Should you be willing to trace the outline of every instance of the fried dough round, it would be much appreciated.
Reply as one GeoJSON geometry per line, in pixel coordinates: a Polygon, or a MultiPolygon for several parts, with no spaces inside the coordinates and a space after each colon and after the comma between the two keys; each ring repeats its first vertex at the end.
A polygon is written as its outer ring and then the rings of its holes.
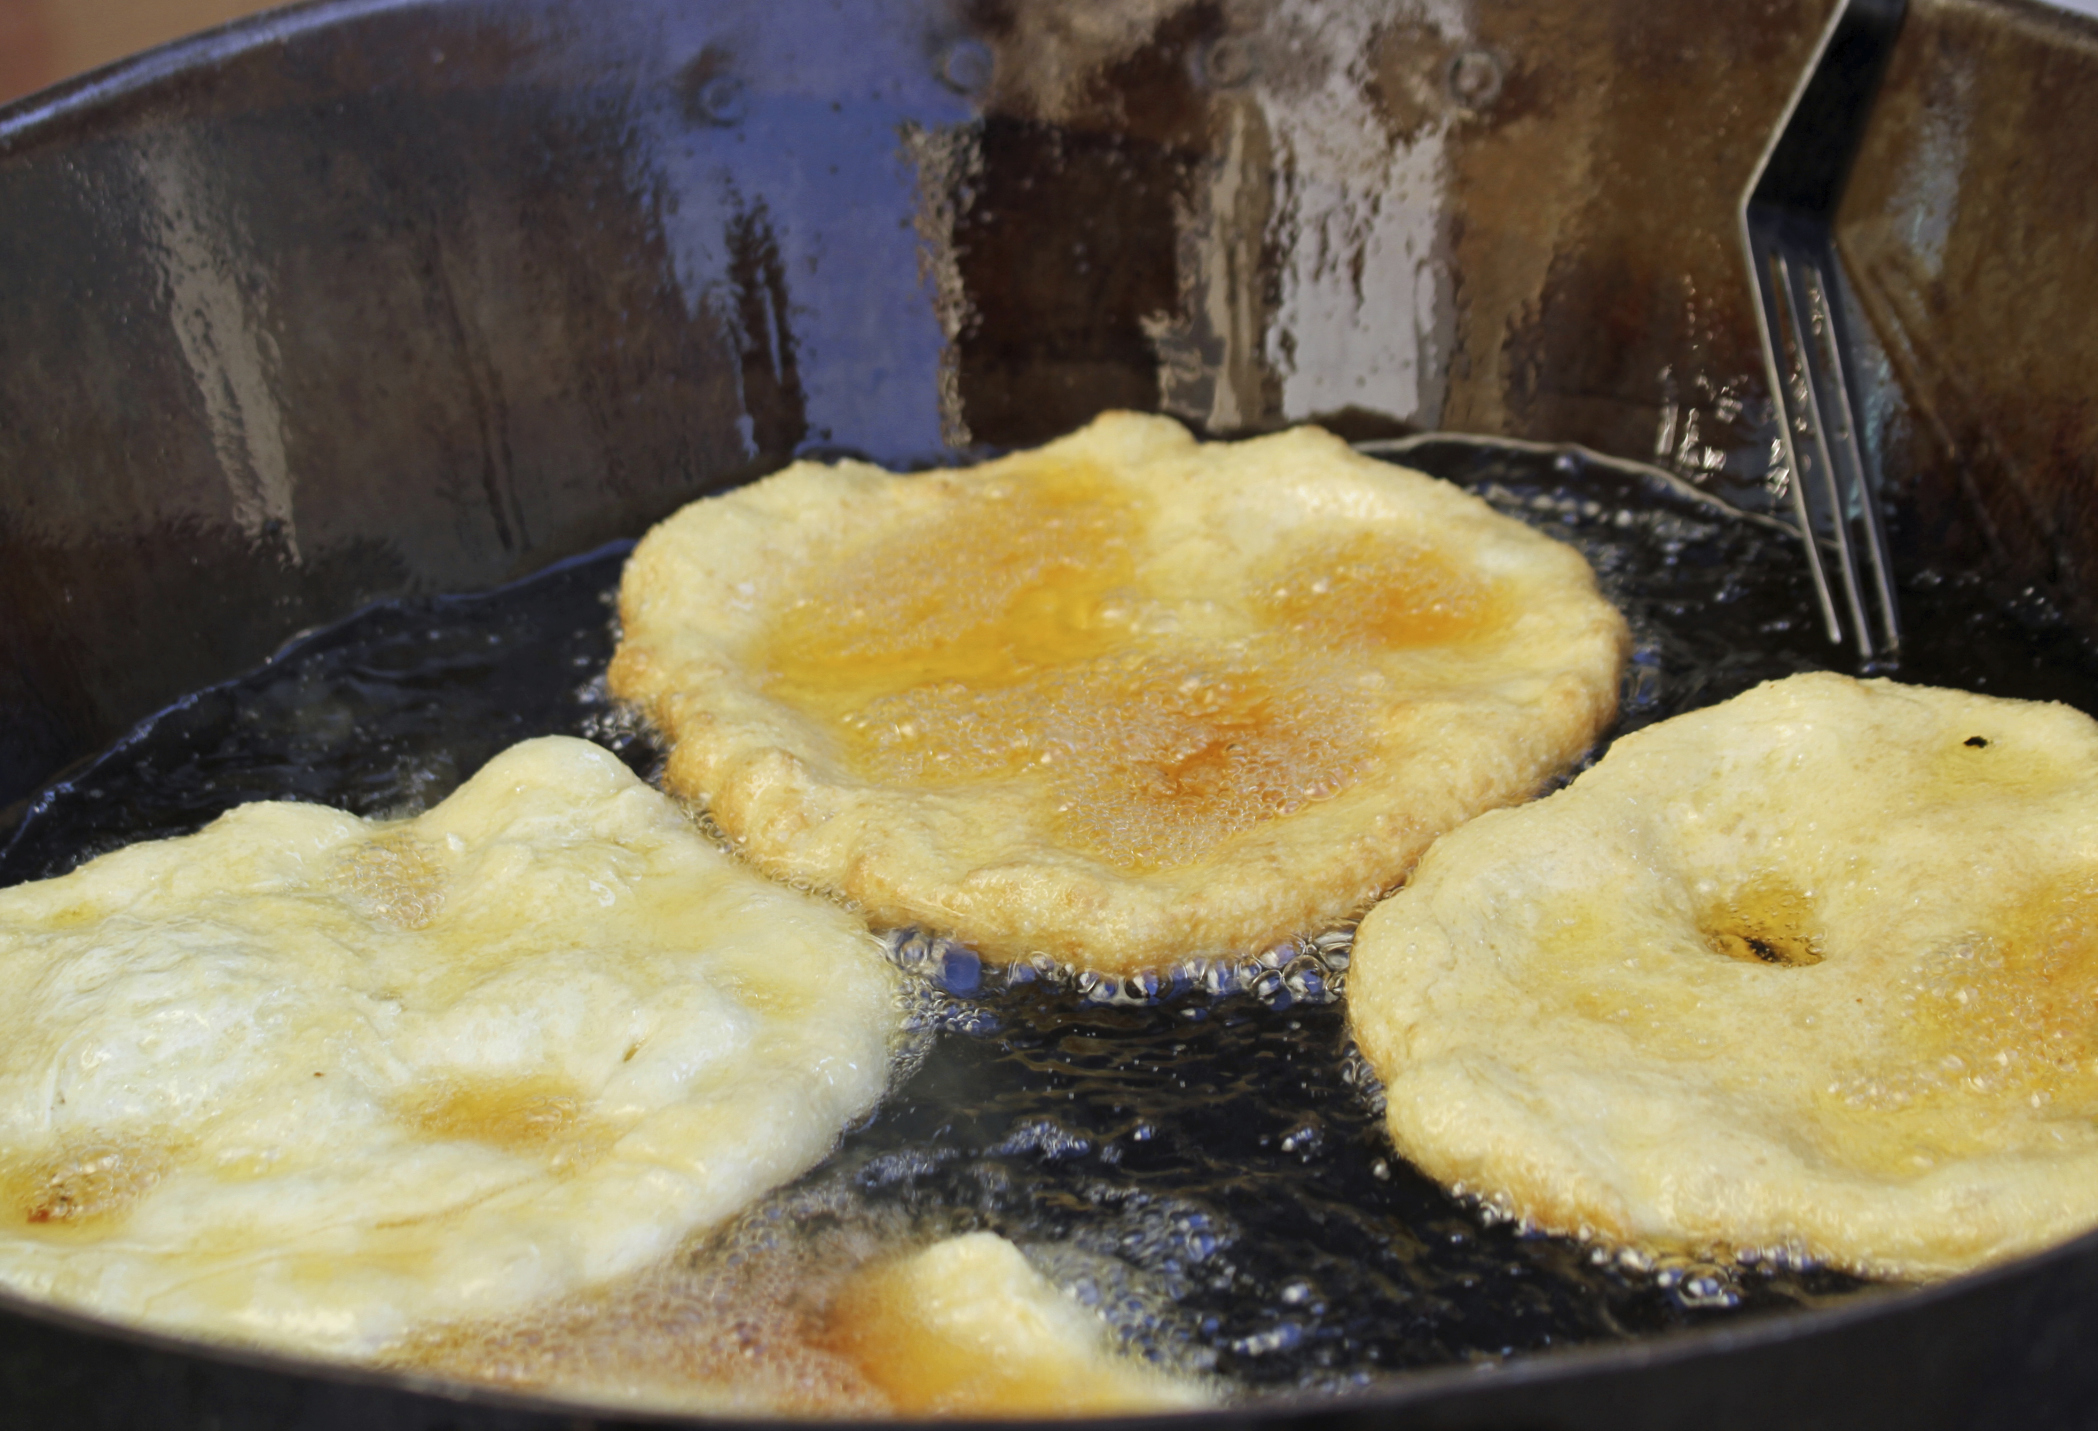
{"type": "Polygon", "coordinates": [[[767,873],[844,892],[881,925],[929,924],[999,958],[1040,953],[1102,971],[1133,972],[1185,958],[1250,951],[1354,913],[1402,878],[1431,839],[1481,810],[1528,797],[1612,719],[1627,632],[1580,556],[1441,481],[1362,456],[1316,428],[1234,443],[1199,444],[1171,420],[1122,413],[1042,448],[966,469],[899,476],[859,463],[801,463],[757,484],[691,505],[649,533],[630,560],[621,591],[624,634],[609,679],[673,741],[667,784],[698,801],[767,873]]]}
{"type": "Polygon", "coordinates": [[[0,1283],[20,1293],[173,1331],[342,1355],[370,1354],[421,1323],[505,1313],[639,1267],[818,1161],[884,1088],[901,1019],[897,977],[858,918],[748,871],[696,832],[679,808],[594,745],[557,736],[515,746],[421,818],[381,825],[308,804],[250,803],[193,836],[128,847],[62,878],[0,891],[0,1150],[0,1283]]]}
{"type": "Polygon", "coordinates": [[[1896,1278],[1944,1275],[2037,1249],[2098,1223],[2098,723],[2066,707],[1820,674],[1794,677],[1627,737],[1570,787],[1530,806],[1486,815],[1436,844],[1407,886],[1364,920],[1350,973],[1351,1018],[1361,1047],[1384,1081],[1393,1140],[1418,1167],[1550,1229],[1668,1253],[1789,1255],[1896,1278]]]}

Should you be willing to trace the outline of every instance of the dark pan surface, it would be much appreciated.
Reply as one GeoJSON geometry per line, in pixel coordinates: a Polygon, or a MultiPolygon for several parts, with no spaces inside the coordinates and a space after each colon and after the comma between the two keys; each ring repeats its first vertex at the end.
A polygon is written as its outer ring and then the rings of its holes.
{"type": "MultiPolygon", "coordinates": [[[[483,588],[638,529],[684,500],[833,444],[901,464],[1041,440],[1113,405],[1169,411],[1218,436],[1319,416],[1353,438],[1435,427],[1571,442],[1662,463],[1737,500],[1757,502],[1771,438],[1732,216],[1742,186],[1817,32],[1827,0],[1753,0],[1730,6],[1498,0],[1461,25],[1382,0],[1311,10],[1293,0],[1146,0],[1088,24],[1055,3],[600,0],[338,0],[289,9],[12,106],[0,121],[0,602],[23,618],[0,627],[0,809],[177,695],[256,662],[288,636],[386,595],[483,588]]],[[[1896,543],[2047,586],[2082,623],[2097,418],[2085,397],[2096,176],[2081,136],[2098,126],[2098,55],[2089,26],[2002,0],[1937,0],[1911,16],[1840,232],[1885,351],[1870,356],[1869,440],[1900,480],[1896,543]]]]}
{"type": "MultiPolygon", "coordinates": [[[[935,1235],[987,1227],[1054,1256],[1096,1259],[1065,1269],[1108,1298],[1131,1341],[1171,1360],[1214,1368],[1249,1398],[1411,1398],[1406,1374],[1455,1363],[1492,1368],[1557,1347],[1622,1342],[1700,1327],[1728,1333],[1783,1309],[1832,1308],[1889,1294],[1828,1272],[1685,1265],[1650,1274],[1599,1262],[1580,1246],[1483,1220],[1392,1157],[1377,1117],[1374,1082],[1348,1047],[1339,1003],[1346,944],[1285,950],[1214,987],[1181,979],[1126,986],[982,966],[966,949],[917,936],[898,941],[897,955],[926,982],[923,1053],[906,1080],[831,1160],[692,1253],[701,1270],[764,1243],[780,1225],[817,1240],[861,1227],[935,1235]],[[1120,1294],[1099,1268],[1129,1268],[1139,1279],[1120,1294]],[[1142,1304],[1143,1287],[1171,1294],[1169,1312],[1142,1304]]],[[[555,731],[599,740],[647,774],[659,757],[596,679],[612,651],[609,611],[627,546],[620,542],[488,595],[388,602],[293,644],[256,672],[184,698],[37,801],[0,858],[0,882],[53,875],[129,839],[185,833],[248,799],[302,797],[377,816],[425,809],[510,742],[555,731]]],[[[1408,444],[1405,460],[1467,484],[1503,509],[1581,547],[1634,627],[1621,732],[1724,698],[1756,681],[1822,665],[1829,654],[1802,602],[1805,575],[1788,535],[1582,453],[1430,439],[1408,444]]],[[[1909,661],[1920,677],[2098,708],[2098,653],[2046,612],[1917,572],[1904,590],[1915,621],[1909,661]]]]}
{"type": "MultiPolygon", "coordinates": [[[[1769,434],[1731,208],[1824,15],[1825,0],[1755,0],[1733,7],[1499,0],[1468,17],[1404,5],[1155,0],[1093,19],[1053,3],[348,2],[288,10],[0,112],[0,821],[14,878],[72,857],[24,797],[158,708],[373,600],[484,588],[625,535],[681,502],[831,446],[906,465],[1043,439],[1115,404],[1168,411],[1221,435],[1317,416],[1358,438],[1439,426],[1589,442],[1757,506],[1769,434]]],[[[2089,27],[2004,0],[1916,5],[1841,232],[1880,351],[1869,436],[1897,475],[1903,560],[1953,601],[1976,571],[2036,587],[2028,614],[2086,627],[2093,512],[2088,299],[2098,67],[2089,27]]],[[[2084,1245],[1927,1292],[1464,1372],[1428,1373],[1353,1402],[1265,1406],[1210,1418],[1464,1426],[2085,1425],[2097,1375],[2076,1354],[2098,1329],[2097,1248],[2084,1245]]],[[[0,1394],[20,1424],[539,1426],[574,1419],[176,1347],[25,1309],[0,1334],[0,1394]]],[[[1946,678],[1997,672],[1999,605],[1984,604],[1946,678]]],[[[384,779],[344,800],[390,801],[384,779]]]]}

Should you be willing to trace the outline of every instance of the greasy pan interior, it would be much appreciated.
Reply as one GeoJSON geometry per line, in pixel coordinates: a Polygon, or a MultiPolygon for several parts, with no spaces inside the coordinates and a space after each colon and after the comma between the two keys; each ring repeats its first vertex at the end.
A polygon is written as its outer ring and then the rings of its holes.
{"type": "MultiPolygon", "coordinates": [[[[682,502],[826,449],[907,465],[1043,441],[1112,406],[1165,411],[1220,437],[1316,418],[1357,439],[1439,428],[1566,442],[1661,464],[1744,506],[1759,506],[1772,435],[1733,208],[1827,14],[1826,0],[1677,3],[1029,3],[347,2],[299,7],[164,51],[0,112],[0,838],[37,788],[173,697],[254,664],[292,634],[391,595],[484,588],[639,529],[682,502]]],[[[1898,560],[2037,588],[2075,624],[2098,627],[2084,554],[2098,549],[2091,246],[2098,233],[2098,36],[2082,22],[2004,0],[1916,0],[1852,184],[1840,232],[1870,352],[1867,437],[1889,472],[1898,560]]],[[[1264,1404],[1209,1419],[1437,1426],[2027,1425],[2082,1422],[2098,1385],[2098,1239],[1930,1290],[1477,1371],[1431,1372],[1355,1400],[1264,1404]]],[[[27,1307],[0,1311],[0,1406],[24,1424],[555,1426],[576,1413],[175,1344],[27,1307]]]]}

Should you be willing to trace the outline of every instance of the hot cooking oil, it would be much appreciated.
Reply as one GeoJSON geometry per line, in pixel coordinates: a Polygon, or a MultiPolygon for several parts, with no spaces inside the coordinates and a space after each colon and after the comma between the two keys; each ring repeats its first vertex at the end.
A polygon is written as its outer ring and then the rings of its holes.
{"type": "MultiPolygon", "coordinates": [[[[1213,1372],[1244,1391],[1357,1388],[1405,1368],[1471,1362],[1840,1300],[1865,1285],[1770,1250],[1728,1267],[1659,1264],[1538,1235],[1411,1172],[1383,1138],[1375,1080],[1347,1043],[1342,1007],[1350,931],[1340,928],[1151,975],[1111,979],[1045,962],[990,966],[933,931],[893,931],[889,950],[915,980],[916,1030],[889,1098],[822,1166],[605,1303],[657,1308],[668,1320],[623,1346],[657,1346],[664,1366],[720,1362],[699,1307],[724,1287],[769,1285],[794,1267],[837,1269],[896,1241],[993,1230],[1106,1317],[1132,1351],[1174,1369],[1213,1372]]],[[[623,545],[588,554],[495,593],[386,603],[294,643],[261,669],[177,701],[77,774],[33,799],[0,853],[0,884],[55,875],[119,844],[191,832],[230,806],[256,799],[318,800],[365,816],[413,814],[436,802],[502,748],[536,734],[571,733],[600,742],[646,776],[661,753],[603,690],[623,545]]],[[[1762,680],[1846,662],[1823,638],[1793,536],[1589,457],[1456,441],[1419,444],[1406,457],[1583,550],[1635,633],[1615,735],[1729,697],[1762,680]]],[[[1902,679],[2098,708],[2098,655],[2040,599],[1992,594],[1977,580],[1917,569],[1904,574],[1902,679]]],[[[399,860],[356,877],[398,883],[414,871],[399,860]]],[[[1473,619],[1460,590],[1449,619],[1473,619]]],[[[555,1098],[546,1120],[576,1112],[555,1098]]]]}

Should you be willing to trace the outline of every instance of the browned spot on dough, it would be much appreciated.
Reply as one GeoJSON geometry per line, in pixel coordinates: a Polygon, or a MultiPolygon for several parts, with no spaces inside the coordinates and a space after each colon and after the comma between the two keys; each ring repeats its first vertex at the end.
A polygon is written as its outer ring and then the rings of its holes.
{"type": "Polygon", "coordinates": [[[946,680],[979,684],[1006,679],[1013,671],[1095,655],[1114,639],[1094,616],[1101,594],[1128,576],[1131,538],[1142,514],[1088,464],[1045,462],[1004,480],[963,486],[930,515],[861,549],[818,558],[800,597],[781,611],[753,654],[783,698],[828,714],[876,694],[946,680]]]}
{"type": "Polygon", "coordinates": [[[1393,649],[1474,643],[1496,634],[1507,617],[1505,597],[1495,583],[1462,569],[1441,551],[1376,531],[1352,531],[1292,541],[1286,561],[1254,599],[1262,613],[1323,647],[1368,644],[1393,649]]]}
{"type": "Polygon", "coordinates": [[[1219,662],[1209,667],[1169,660],[1101,664],[1071,682],[1049,703],[1046,771],[1057,800],[1057,826],[1073,843],[1126,870],[1169,868],[1201,860],[1233,836],[1337,793],[1357,780],[1368,764],[1370,735],[1358,709],[1336,679],[1307,665],[1219,662]]]}
{"type": "Polygon", "coordinates": [[[27,1223],[75,1225],[120,1216],[165,1175],[171,1161],[165,1149],[132,1143],[86,1143],[6,1169],[0,1176],[11,1201],[23,1210],[27,1223]]]}
{"type": "Polygon", "coordinates": [[[662,1264],[502,1319],[424,1324],[387,1351],[385,1363],[508,1387],[559,1389],[572,1395],[603,1387],[630,1396],[638,1392],[691,1401],[750,1405],[770,1412],[872,1413],[891,1410],[887,1400],[850,1359],[825,1345],[822,1311],[834,1287],[879,1250],[880,1231],[818,1216],[784,1239],[757,1213],[662,1264]]]}
{"type": "Polygon", "coordinates": [[[1796,887],[1771,877],[1749,882],[1700,920],[1700,930],[1715,953],[1734,959],[1782,967],[1804,967],[1823,961],[1822,939],[1810,902],[1796,887]]]}
{"type": "Polygon", "coordinates": [[[1142,516],[1087,467],[1055,466],[1025,472],[1026,480],[960,495],[937,516],[843,559],[779,617],[755,654],[770,673],[767,690],[832,728],[859,776],[898,788],[937,788],[999,780],[1024,781],[1062,839],[1127,873],[1195,863],[1241,832],[1347,788],[1365,772],[1370,746],[1359,697],[1329,652],[1365,642],[1396,647],[1481,637],[1502,618],[1495,593],[1433,552],[1373,539],[1341,538],[1334,547],[1293,546],[1293,561],[1252,604],[1268,616],[1269,634],[1225,651],[1174,634],[1130,632],[1122,593],[1133,578],[1130,545],[1142,516]]]}
{"type": "Polygon", "coordinates": [[[445,899],[444,873],[430,848],[407,833],[388,833],[345,850],[332,873],[333,883],[369,918],[407,931],[427,927],[440,911],[445,899]]]}
{"type": "Polygon", "coordinates": [[[2050,1148],[2053,1120],[2080,1127],[2098,1101],[2098,886],[2086,878],[2054,880],[2015,895],[1970,935],[1928,953],[1889,987],[1885,999],[1893,1011],[1874,1050],[1846,1068],[1827,1090],[1825,1151],[1834,1161],[1886,1175],[1911,1175],[1946,1159],[2014,1147],[2050,1148]]]}
{"type": "Polygon", "coordinates": [[[504,1079],[452,1079],[403,1104],[403,1120],[431,1139],[463,1139],[482,1143],[514,1153],[546,1155],[556,1171],[575,1171],[595,1161],[613,1141],[614,1133],[587,1119],[587,1101],[573,1086],[552,1077],[504,1079]]]}
{"type": "Polygon", "coordinates": [[[1935,955],[1905,981],[1914,1017],[1897,1026],[1902,1046],[1891,1052],[1935,1071],[1944,1087],[1980,1095],[2007,1095],[2028,1101],[2036,1093],[2047,1103],[2065,1095],[2098,1102],[2098,885],[2060,879],[2007,906],[1987,930],[1935,955]]]}

